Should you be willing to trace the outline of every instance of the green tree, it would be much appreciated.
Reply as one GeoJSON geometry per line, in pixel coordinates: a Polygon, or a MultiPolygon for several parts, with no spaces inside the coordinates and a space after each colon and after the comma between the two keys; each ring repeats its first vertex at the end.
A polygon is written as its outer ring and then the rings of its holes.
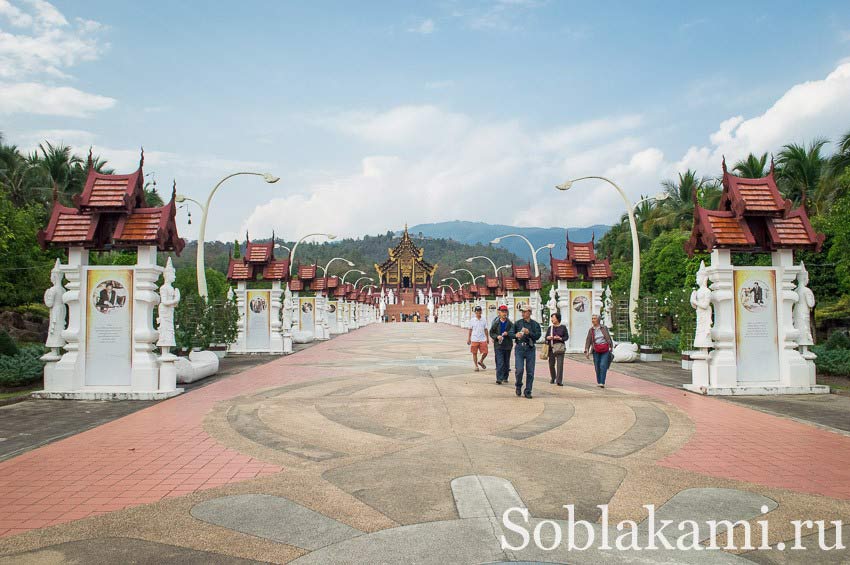
{"type": "Polygon", "coordinates": [[[766,176],[767,159],[768,155],[767,153],[763,153],[760,157],[756,157],[753,153],[750,153],[746,160],[741,160],[735,163],[733,170],[737,175],[746,178],[761,178],[766,176]]]}
{"type": "Polygon", "coordinates": [[[807,199],[816,197],[816,192],[822,176],[825,172],[827,161],[820,151],[828,141],[820,138],[812,141],[808,146],[795,143],[784,145],[777,157],[779,184],[785,196],[797,204],[807,199]]]}

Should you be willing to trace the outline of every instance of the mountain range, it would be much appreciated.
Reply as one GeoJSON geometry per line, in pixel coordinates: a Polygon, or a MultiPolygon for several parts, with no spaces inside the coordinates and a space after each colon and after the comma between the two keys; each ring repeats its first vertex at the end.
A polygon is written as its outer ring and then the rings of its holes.
{"type": "MultiPolygon", "coordinates": [[[[449,221],[445,222],[418,224],[408,228],[410,235],[434,239],[444,238],[471,245],[480,244],[489,244],[494,238],[508,234],[520,234],[529,239],[535,248],[551,243],[557,244],[552,253],[561,259],[566,253],[566,234],[572,241],[581,242],[589,241],[594,235],[597,241],[611,228],[606,225],[593,225],[588,227],[574,228],[551,227],[547,228],[535,227],[522,227],[466,221],[449,221]]],[[[506,238],[497,246],[505,249],[527,261],[530,257],[530,251],[527,244],[520,238],[506,238]]],[[[537,259],[548,264],[548,254],[542,250],[537,259]]]]}

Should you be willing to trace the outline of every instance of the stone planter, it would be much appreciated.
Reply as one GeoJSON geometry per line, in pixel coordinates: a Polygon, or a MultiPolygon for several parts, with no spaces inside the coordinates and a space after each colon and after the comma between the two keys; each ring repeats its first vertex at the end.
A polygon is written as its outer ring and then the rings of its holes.
{"type": "Polygon", "coordinates": [[[654,346],[640,346],[640,358],[642,362],[660,362],[662,359],[662,352],[661,348],[654,346]]]}

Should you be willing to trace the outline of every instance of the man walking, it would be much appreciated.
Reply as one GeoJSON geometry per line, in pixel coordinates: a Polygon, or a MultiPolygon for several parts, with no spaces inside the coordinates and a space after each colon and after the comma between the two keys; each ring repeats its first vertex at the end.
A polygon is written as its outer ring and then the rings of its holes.
{"type": "Polygon", "coordinates": [[[487,325],[486,320],[482,318],[482,309],[479,305],[474,308],[474,315],[469,324],[469,328],[467,344],[469,345],[473,360],[474,369],[477,373],[480,369],[486,369],[483,360],[487,357],[488,351],[487,325]],[[482,354],[480,360],[478,358],[478,353],[482,354]]]}
{"type": "Polygon", "coordinates": [[[525,305],[522,311],[522,319],[515,323],[515,334],[516,346],[515,357],[516,395],[520,397],[523,393],[523,378],[525,374],[525,385],[524,394],[525,398],[531,399],[536,360],[535,349],[535,344],[540,337],[542,332],[539,323],[531,318],[532,311],[529,305],[525,305]]]}
{"type": "Polygon", "coordinates": [[[498,308],[498,316],[493,322],[490,328],[490,336],[494,342],[494,352],[496,360],[496,383],[500,385],[508,380],[510,368],[510,357],[515,335],[514,325],[508,318],[508,309],[506,305],[503,305],[498,308]]]}

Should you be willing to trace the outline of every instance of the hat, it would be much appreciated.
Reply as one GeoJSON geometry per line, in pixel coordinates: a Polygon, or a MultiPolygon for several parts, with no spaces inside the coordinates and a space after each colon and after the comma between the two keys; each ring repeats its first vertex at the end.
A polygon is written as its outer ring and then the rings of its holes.
{"type": "Polygon", "coordinates": [[[481,306],[475,306],[474,309],[475,312],[481,312],[482,310],[481,306]]]}
{"type": "Polygon", "coordinates": [[[532,311],[532,309],[530,305],[526,305],[521,308],[522,313],[523,312],[528,311],[532,311]]]}
{"type": "Polygon", "coordinates": [[[508,307],[505,305],[500,305],[498,309],[499,311],[503,311],[507,312],[508,311],[508,307]]]}

